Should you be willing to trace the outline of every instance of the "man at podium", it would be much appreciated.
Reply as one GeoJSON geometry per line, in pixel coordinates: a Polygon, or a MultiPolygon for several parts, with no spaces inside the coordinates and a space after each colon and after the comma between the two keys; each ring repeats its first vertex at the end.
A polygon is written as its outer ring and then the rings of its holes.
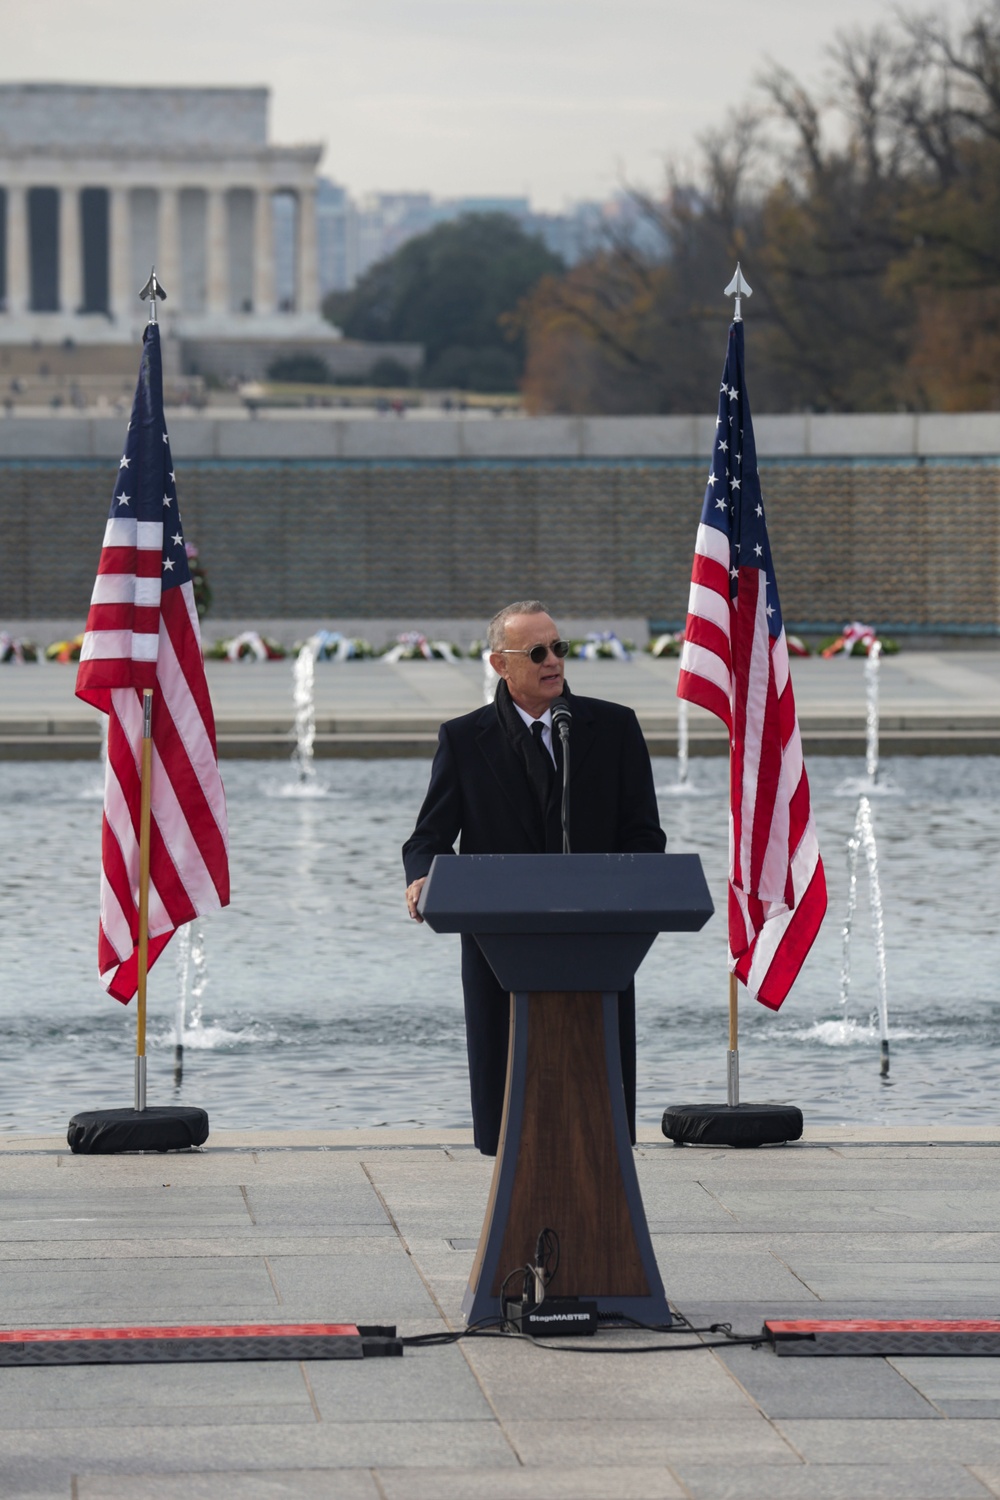
{"type": "MultiPolygon", "coordinates": [[[[562,697],[570,709],[570,847],[573,853],[663,853],[666,841],[660,825],[649,754],[634,712],[620,704],[572,695],[563,675],[568,647],[541,601],[526,599],[508,605],[494,616],[487,631],[490,661],[500,678],[493,703],[442,725],[427,792],[412,835],[403,846],[409,916],[420,922],[417,903],[434,856],[452,853],[458,838],[462,854],[561,853],[562,754],[559,738],[552,733],[552,704],[562,697]]],[[[475,1143],[484,1155],[497,1154],[507,1066],[510,1004],[472,935],[462,934],[462,969],[475,1143]]],[[[631,1136],[635,1140],[635,1014],[634,985],[619,996],[619,1028],[624,1089],[631,1136]]]]}

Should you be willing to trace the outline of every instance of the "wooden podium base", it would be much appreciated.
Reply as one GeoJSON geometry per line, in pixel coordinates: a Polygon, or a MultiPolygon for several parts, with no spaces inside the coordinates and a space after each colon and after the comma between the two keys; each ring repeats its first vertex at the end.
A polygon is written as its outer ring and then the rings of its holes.
{"type": "Polygon", "coordinates": [[[560,1247],[559,1268],[550,1288],[552,1296],[584,1298],[597,1303],[599,1313],[613,1323],[613,1313],[665,1328],[671,1321],[645,1218],[628,1129],[621,1072],[617,993],[571,992],[523,992],[511,996],[511,1027],[505,1102],[499,1148],[482,1232],[462,1311],[468,1323],[501,1316],[500,1290],[506,1275],[534,1260],[536,1241],[543,1227],[557,1231],[560,1247]]]}

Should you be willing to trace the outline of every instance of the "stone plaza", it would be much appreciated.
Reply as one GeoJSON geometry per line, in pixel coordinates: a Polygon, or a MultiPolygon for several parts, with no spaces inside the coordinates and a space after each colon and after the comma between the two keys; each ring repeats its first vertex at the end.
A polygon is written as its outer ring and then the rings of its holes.
{"type": "MultiPolygon", "coordinates": [[[[652,1352],[666,1344],[718,1343],[718,1334],[605,1333],[559,1349],[494,1338],[405,1352],[403,1359],[0,1369],[0,1491],[6,1500],[570,1500],[983,1500],[1000,1494],[1000,1370],[996,1359],[928,1356],[779,1358],[766,1346],[652,1352]]],[[[394,1323],[407,1336],[455,1328],[489,1189],[491,1164],[474,1151],[467,1131],[215,1133],[201,1153],[168,1156],[72,1157],[61,1140],[0,1136],[5,1209],[0,1237],[7,1328],[322,1322],[394,1323]]],[[[933,1130],[813,1129],[795,1146],[754,1151],[674,1148],[651,1130],[640,1134],[636,1163],[657,1258],[671,1304],[700,1329],[724,1320],[739,1334],[759,1334],[764,1317],[995,1317],[1000,1132],[984,1126],[933,1130]]]]}

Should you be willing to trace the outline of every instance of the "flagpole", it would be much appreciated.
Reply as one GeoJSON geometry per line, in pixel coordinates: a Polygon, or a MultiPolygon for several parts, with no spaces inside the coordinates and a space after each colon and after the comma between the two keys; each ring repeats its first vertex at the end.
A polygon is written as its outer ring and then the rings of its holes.
{"type": "MultiPolygon", "coordinates": [[[[738,999],[738,982],[736,974],[730,970],[729,977],[729,1048],[727,1054],[727,1105],[732,1108],[739,1105],[738,999]]],[[[741,304],[742,296],[752,296],[752,290],[743,275],[738,261],[734,276],[723,294],[735,298],[733,322],[742,321],[741,304]]]]}
{"type": "Polygon", "coordinates": [[[730,744],[730,850],[728,896],[733,922],[727,945],[729,967],[729,1046],[727,1054],[727,1103],[668,1105],[662,1120],[663,1134],[675,1143],[748,1147],[800,1139],[803,1127],[802,1111],[792,1105],[741,1103],[739,1095],[739,982],[772,1010],[781,1005],[816,934],[826,906],[825,882],[811,817],[776,587],[770,556],[745,377],[742,301],[753,293],[738,264],[724,295],[736,297],[718,400],[718,415],[695,552],[688,617],[677,688],[679,697],[699,704],[727,724],[730,744]],[[792,826],[792,806],[799,793],[772,776],[776,764],[784,765],[787,749],[790,764],[799,763],[803,800],[796,809],[796,865],[786,839],[787,869],[781,902],[780,866],[770,869],[767,885],[756,900],[757,873],[752,869],[758,832],[767,839],[767,850],[782,851],[781,829],[792,826]],[[767,752],[769,800],[755,797],[761,783],[760,769],[749,771],[738,757],[747,742],[748,730],[767,752]],[[766,661],[768,693],[751,692],[748,664],[766,661]],[[756,945],[766,922],[777,922],[765,960],[756,945]],[[754,802],[752,829],[744,823],[745,803],[754,802]],[[785,684],[782,694],[770,691],[777,683],[775,657],[785,684]],[[744,782],[734,802],[733,778],[738,774],[744,782]],[[790,729],[780,712],[783,703],[792,716],[790,729]],[[700,629],[705,620],[711,623],[711,635],[700,629]],[[734,958],[733,944],[740,948],[739,964],[734,958]]]}
{"type": "Polygon", "coordinates": [[[729,1049],[727,1055],[727,1102],[730,1107],[739,1105],[739,1064],[738,1041],[738,981],[735,973],[729,972],[729,1049]]]}
{"type": "Polygon", "coordinates": [[[146,1009],[148,962],[148,921],[150,842],[151,772],[152,754],[151,722],[153,690],[147,687],[143,692],[143,730],[141,759],[140,854],[138,918],[137,1023],[137,1050],[135,1070],[135,1111],[140,1112],[146,1109],[146,1009]]]}
{"type": "MultiPolygon", "coordinates": [[[[119,586],[113,600],[96,588],[87,620],[86,640],[95,649],[82,651],[76,695],[111,715],[112,752],[141,773],[106,791],[104,854],[119,853],[109,829],[113,822],[108,800],[115,797],[114,814],[121,813],[119,792],[124,793],[127,832],[134,838],[131,869],[133,909],[130,945],[122,944],[121,906],[115,905],[108,934],[103,906],[98,948],[101,975],[112,995],[127,1003],[136,994],[135,1109],[81,1111],[71,1118],[67,1138],[73,1153],[108,1154],[124,1151],[169,1151],[199,1147],[210,1134],[206,1111],[189,1105],[147,1106],[146,1036],[148,972],[172,932],[158,919],[156,942],[150,945],[150,887],[156,871],[151,844],[152,802],[152,718],[154,690],[169,697],[174,688],[181,707],[204,705],[209,696],[203,670],[191,681],[191,662],[200,662],[199,637],[193,609],[163,404],[162,356],[155,304],[167,297],[153,269],[140,297],[148,300],[149,318],[145,331],[137,386],[120,469],[133,469],[121,491],[117,478],[109,516],[119,523],[105,545],[128,553],[129,571],[112,568],[119,586]],[[120,640],[118,608],[126,601],[140,611],[130,643],[111,660],[104,646],[112,629],[120,640]],[[141,720],[115,714],[115,688],[142,706],[141,720]],[[162,564],[162,586],[155,611],[149,594],[162,564]],[[169,633],[175,649],[166,654],[158,648],[169,633]],[[120,962],[110,965],[109,946],[120,962]],[[162,524],[170,507],[170,528],[162,524]]],[[[157,785],[162,774],[180,825],[191,838],[191,854],[173,864],[193,916],[229,904],[225,808],[216,755],[211,766],[195,746],[179,741],[157,763],[157,785]]],[[[204,725],[212,739],[210,711],[204,725]]]]}

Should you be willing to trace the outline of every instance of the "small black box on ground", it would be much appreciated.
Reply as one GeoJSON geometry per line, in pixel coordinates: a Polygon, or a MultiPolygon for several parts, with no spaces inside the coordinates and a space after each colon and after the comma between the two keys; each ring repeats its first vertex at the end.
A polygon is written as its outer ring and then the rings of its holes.
{"type": "Polygon", "coordinates": [[[597,1331],[598,1315],[597,1303],[573,1298],[546,1297],[542,1304],[523,1311],[520,1318],[520,1332],[536,1337],[592,1335],[597,1331]]]}

